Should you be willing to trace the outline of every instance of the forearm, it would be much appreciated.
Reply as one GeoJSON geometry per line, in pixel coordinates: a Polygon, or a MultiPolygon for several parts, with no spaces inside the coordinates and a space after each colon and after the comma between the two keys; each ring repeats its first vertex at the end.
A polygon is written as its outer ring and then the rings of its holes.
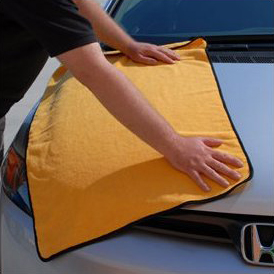
{"type": "Polygon", "coordinates": [[[119,121],[140,138],[162,154],[166,155],[170,149],[175,132],[162,116],[157,113],[148,102],[129,80],[119,71],[112,65],[106,61],[104,56],[99,51],[99,45],[97,50],[92,47],[88,47],[88,50],[83,50],[82,57],[80,60],[76,59],[67,61],[70,57],[70,53],[66,53],[66,58],[60,57],[59,58],[71,71],[78,80],[88,87],[113,116],[115,116],[119,121]],[[84,66],[81,64],[81,60],[88,60],[88,55],[97,56],[92,61],[84,66]]]}
{"type": "Polygon", "coordinates": [[[237,167],[242,167],[243,163],[238,159],[230,155],[219,152],[211,148],[220,146],[223,143],[219,140],[208,138],[186,138],[179,136],[161,115],[157,113],[142,95],[126,77],[107,61],[102,53],[98,43],[93,43],[67,52],[58,56],[59,60],[72,72],[74,76],[91,90],[94,94],[109,111],[113,115],[123,124],[140,138],[165,156],[174,167],[179,170],[185,172],[205,191],[210,191],[209,187],[201,176],[203,174],[226,188],[230,183],[217,172],[223,174],[234,180],[239,180],[242,175],[225,165],[228,164],[237,167]]]}
{"type": "Polygon", "coordinates": [[[149,103],[129,80],[120,72],[115,68],[109,64],[107,64],[97,69],[97,82],[91,81],[87,86],[92,90],[97,90],[94,93],[101,102],[110,112],[113,115],[125,126],[140,138],[162,154],[167,155],[171,141],[175,132],[171,127],[164,119],[149,103]]]}
{"type": "Polygon", "coordinates": [[[128,35],[127,35],[125,31],[120,28],[114,21],[97,3],[92,0],[74,0],[79,9],[79,11],[84,17],[90,21],[97,37],[103,42],[114,48],[119,50],[127,54],[128,49],[133,45],[135,41],[128,35]]]}
{"type": "Polygon", "coordinates": [[[112,115],[116,117],[119,121],[140,138],[161,153],[165,155],[168,153],[171,140],[175,134],[174,130],[172,128],[165,120],[162,116],[157,113],[148,102],[129,80],[119,71],[114,66],[107,62],[104,56],[96,48],[94,53],[92,48],[84,53],[87,57],[81,56],[88,61],[88,55],[96,56],[96,59],[86,65],[90,69],[85,69],[85,67],[77,63],[82,61],[75,60],[74,64],[70,65],[70,69],[76,78],[89,88],[99,100],[108,110],[112,115]]]}

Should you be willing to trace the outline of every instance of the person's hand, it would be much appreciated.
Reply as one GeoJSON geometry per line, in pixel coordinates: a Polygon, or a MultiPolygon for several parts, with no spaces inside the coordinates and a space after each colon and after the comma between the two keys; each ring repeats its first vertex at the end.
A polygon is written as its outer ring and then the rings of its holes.
{"type": "Polygon", "coordinates": [[[125,53],[129,58],[136,62],[141,63],[148,65],[154,65],[158,64],[159,61],[161,61],[168,64],[172,64],[180,60],[180,55],[179,55],[174,51],[170,49],[164,48],[164,47],[146,43],[134,42],[127,49],[125,53]]]}
{"type": "Polygon", "coordinates": [[[243,163],[237,158],[231,155],[212,149],[214,147],[219,147],[222,143],[222,141],[217,139],[197,137],[198,138],[185,138],[177,135],[173,143],[173,147],[166,157],[172,165],[175,168],[188,174],[189,177],[193,179],[202,190],[206,191],[210,191],[210,187],[206,184],[201,175],[205,175],[207,178],[211,179],[223,187],[228,187],[230,184],[221,174],[226,176],[236,181],[238,181],[241,177],[240,173],[230,168],[228,165],[239,168],[243,166],[243,163]]]}

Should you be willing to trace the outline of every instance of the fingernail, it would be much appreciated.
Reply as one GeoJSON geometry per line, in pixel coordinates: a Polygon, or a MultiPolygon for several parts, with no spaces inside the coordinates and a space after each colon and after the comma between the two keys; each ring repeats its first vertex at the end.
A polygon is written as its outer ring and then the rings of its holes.
{"type": "Polygon", "coordinates": [[[208,192],[212,190],[211,189],[209,186],[205,185],[203,185],[203,187],[204,191],[208,192]]]}
{"type": "Polygon", "coordinates": [[[237,178],[239,179],[243,176],[241,174],[237,172],[237,178]]]}
{"type": "Polygon", "coordinates": [[[244,163],[240,160],[238,160],[239,166],[242,167],[244,166],[244,163]]]}
{"type": "Polygon", "coordinates": [[[231,184],[230,183],[226,181],[225,183],[224,181],[224,186],[227,187],[231,184]]]}

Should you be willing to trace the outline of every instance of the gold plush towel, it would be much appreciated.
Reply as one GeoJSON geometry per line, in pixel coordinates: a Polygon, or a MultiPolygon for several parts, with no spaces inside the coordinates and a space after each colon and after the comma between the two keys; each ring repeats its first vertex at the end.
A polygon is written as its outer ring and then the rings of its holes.
{"type": "Polygon", "coordinates": [[[155,66],[147,66],[135,63],[121,54],[111,55],[108,58],[118,69],[125,73],[151,103],[182,136],[206,136],[224,139],[224,143],[219,149],[239,157],[246,164],[239,170],[242,174],[241,182],[231,182],[231,186],[225,189],[212,182],[208,181],[213,190],[208,193],[204,192],[184,174],[172,168],[168,162],[157,152],[142,141],[122,125],[101,105],[90,91],[69,74],[64,68],[60,68],[53,76],[35,116],[30,129],[27,153],[27,172],[38,251],[41,259],[46,261],[63,252],[81,246],[146,217],[171,209],[187,202],[206,200],[219,197],[250,177],[250,166],[242,146],[234,130],[224,106],[213,71],[205,50],[207,44],[201,39],[197,39],[192,42],[170,45],[180,54],[182,59],[174,65],[162,64],[155,66]]]}

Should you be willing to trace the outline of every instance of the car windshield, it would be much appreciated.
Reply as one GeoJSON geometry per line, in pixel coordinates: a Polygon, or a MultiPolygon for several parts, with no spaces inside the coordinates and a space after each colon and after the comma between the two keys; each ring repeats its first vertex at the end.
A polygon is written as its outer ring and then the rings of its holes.
{"type": "Polygon", "coordinates": [[[148,40],[144,37],[149,37],[151,41],[158,42],[162,40],[166,42],[187,39],[197,37],[232,36],[255,35],[274,35],[274,0],[129,0],[123,0],[114,17],[117,22],[132,36],[140,40],[148,40]]]}

